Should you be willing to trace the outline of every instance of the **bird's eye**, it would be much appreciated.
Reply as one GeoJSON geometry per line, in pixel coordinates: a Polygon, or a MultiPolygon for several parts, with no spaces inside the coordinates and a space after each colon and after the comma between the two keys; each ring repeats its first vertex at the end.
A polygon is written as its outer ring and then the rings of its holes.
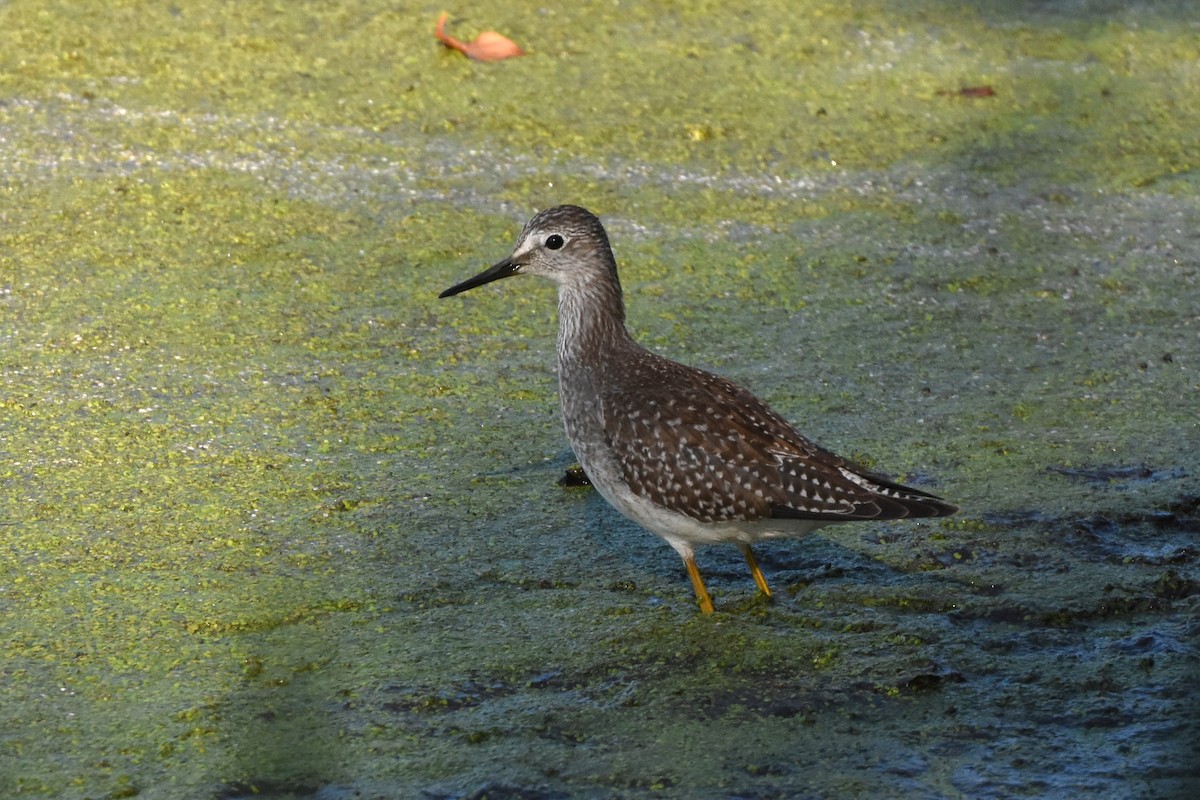
{"type": "Polygon", "coordinates": [[[562,236],[557,234],[552,234],[545,240],[545,247],[551,250],[558,250],[564,246],[565,242],[562,236]]]}

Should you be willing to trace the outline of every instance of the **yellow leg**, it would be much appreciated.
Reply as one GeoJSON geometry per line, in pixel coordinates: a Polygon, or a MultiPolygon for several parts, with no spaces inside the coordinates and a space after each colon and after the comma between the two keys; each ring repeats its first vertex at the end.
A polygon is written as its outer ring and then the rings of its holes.
{"type": "Polygon", "coordinates": [[[742,553],[750,569],[753,578],[760,592],[767,597],[771,597],[771,592],[757,562],[755,557],[749,544],[745,543],[739,543],[738,546],[742,553]]]}
{"type": "Polygon", "coordinates": [[[712,614],[714,611],[713,603],[700,575],[693,555],[684,556],[684,560],[686,568],[694,589],[701,611],[705,614],[712,614]]]}

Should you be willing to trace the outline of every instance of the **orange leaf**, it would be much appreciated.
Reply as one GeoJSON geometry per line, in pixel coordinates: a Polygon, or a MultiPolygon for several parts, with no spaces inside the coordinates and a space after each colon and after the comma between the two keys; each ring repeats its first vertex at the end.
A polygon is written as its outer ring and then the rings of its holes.
{"type": "Polygon", "coordinates": [[[495,61],[525,55],[524,51],[512,40],[494,31],[486,31],[478,35],[474,41],[465,43],[444,33],[444,26],[449,16],[447,12],[442,12],[435,29],[435,36],[447,48],[458,50],[474,61],[495,61]]]}

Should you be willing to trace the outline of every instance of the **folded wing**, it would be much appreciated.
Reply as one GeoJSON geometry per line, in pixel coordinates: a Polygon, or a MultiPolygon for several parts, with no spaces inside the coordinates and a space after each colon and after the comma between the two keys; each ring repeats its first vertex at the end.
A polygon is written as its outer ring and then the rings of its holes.
{"type": "Polygon", "coordinates": [[[744,389],[720,377],[664,360],[657,360],[637,378],[603,400],[603,413],[609,441],[631,489],[657,504],[704,522],[756,521],[770,518],[827,521],[841,521],[945,516],[957,508],[929,494],[881,478],[810,442],[775,412],[744,389]]]}

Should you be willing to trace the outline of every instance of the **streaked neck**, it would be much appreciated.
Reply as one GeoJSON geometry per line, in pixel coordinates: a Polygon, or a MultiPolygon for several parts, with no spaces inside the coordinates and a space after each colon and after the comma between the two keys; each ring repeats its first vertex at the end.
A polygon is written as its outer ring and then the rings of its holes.
{"type": "Polygon", "coordinates": [[[558,356],[560,364],[600,359],[608,352],[626,343],[629,338],[624,326],[625,313],[620,285],[616,282],[596,279],[578,284],[559,285],[559,325],[557,343],[558,356]]]}

